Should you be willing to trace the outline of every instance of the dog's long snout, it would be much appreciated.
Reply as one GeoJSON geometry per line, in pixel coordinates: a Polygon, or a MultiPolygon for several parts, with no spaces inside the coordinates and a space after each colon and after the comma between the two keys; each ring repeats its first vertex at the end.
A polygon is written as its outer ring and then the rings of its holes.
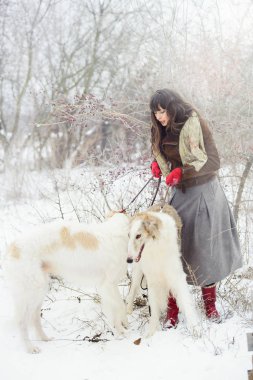
{"type": "Polygon", "coordinates": [[[133,258],[132,257],[128,257],[127,259],[127,263],[132,264],[133,262],[133,258]]]}

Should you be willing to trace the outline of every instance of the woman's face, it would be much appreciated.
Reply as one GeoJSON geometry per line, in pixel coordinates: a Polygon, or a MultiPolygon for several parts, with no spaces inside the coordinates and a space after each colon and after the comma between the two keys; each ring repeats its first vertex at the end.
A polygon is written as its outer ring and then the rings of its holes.
{"type": "Polygon", "coordinates": [[[154,113],[154,114],[156,118],[161,124],[161,125],[165,127],[169,124],[170,120],[170,116],[169,116],[167,111],[159,106],[158,110],[155,112],[154,113]]]}

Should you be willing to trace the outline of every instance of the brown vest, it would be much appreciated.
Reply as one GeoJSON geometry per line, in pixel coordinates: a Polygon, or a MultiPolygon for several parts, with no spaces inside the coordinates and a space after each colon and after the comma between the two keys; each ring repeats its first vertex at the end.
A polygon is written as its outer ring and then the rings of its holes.
{"type": "Polygon", "coordinates": [[[220,167],[220,161],[217,149],[211,133],[208,127],[204,125],[201,125],[203,136],[205,148],[208,158],[207,162],[204,165],[198,172],[191,166],[184,165],[183,167],[179,152],[179,137],[180,133],[172,132],[171,129],[167,130],[165,135],[162,139],[161,144],[161,151],[167,161],[171,162],[171,171],[177,167],[182,167],[183,171],[183,177],[181,183],[176,187],[188,187],[208,182],[211,179],[216,176],[217,172],[220,167]]]}

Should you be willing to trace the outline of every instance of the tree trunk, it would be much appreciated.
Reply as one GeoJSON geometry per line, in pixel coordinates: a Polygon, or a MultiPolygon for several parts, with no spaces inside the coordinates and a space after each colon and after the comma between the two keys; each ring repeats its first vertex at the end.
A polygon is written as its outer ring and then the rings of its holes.
{"type": "Polygon", "coordinates": [[[237,193],[236,200],[234,207],[234,214],[236,223],[237,223],[240,209],[241,199],[242,201],[242,196],[247,178],[249,174],[251,168],[253,164],[253,155],[250,155],[247,159],[245,167],[242,175],[237,193]]]}

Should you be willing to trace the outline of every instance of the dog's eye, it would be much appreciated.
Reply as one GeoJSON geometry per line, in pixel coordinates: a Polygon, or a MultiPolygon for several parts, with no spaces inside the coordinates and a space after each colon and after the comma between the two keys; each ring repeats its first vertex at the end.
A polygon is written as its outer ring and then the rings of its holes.
{"type": "Polygon", "coordinates": [[[136,239],[140,239],[141,235],[142,234],[137,234],[136,237],[136,239]]]}

